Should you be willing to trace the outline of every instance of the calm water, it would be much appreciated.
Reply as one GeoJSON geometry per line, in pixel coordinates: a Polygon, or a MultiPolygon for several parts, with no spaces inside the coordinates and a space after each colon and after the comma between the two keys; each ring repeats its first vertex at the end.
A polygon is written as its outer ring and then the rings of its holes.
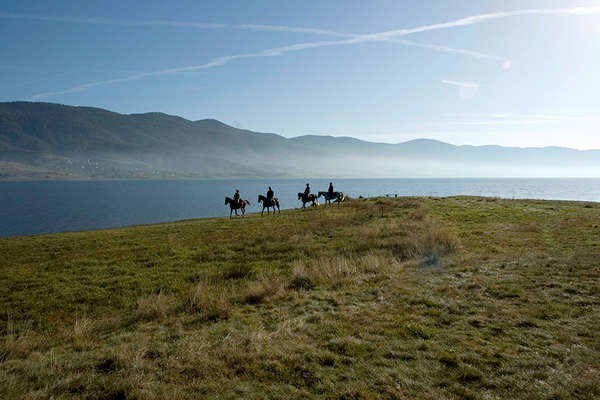
{"type": "MultiPolygon", "coordinates": [[[[303,191],[306,181],[295,179],[273,180],[213,180],[191,181],[136,181],[0,182],[0,237],[93,229],[228,215],[229,209],[224,204],[224,196],[231,196],[236,188],[240,189],[243,198],[251,200],[250,212],[260,211],[256,202],[258,193],[265,193],[268,185],[272,186],[283,208],[299,207],[296,192],[303,191]]],[[[497,197],[600,201],[600,179],[379,179],[375,180],[355,179],[339,179],[334,182],[336,190],[342,191],[353,197],[391,194],[437,196],[464,195],[493,196],[497,197]]],[[[328,180],[310,179],[312,192],[327,189],[328,180]]]]}

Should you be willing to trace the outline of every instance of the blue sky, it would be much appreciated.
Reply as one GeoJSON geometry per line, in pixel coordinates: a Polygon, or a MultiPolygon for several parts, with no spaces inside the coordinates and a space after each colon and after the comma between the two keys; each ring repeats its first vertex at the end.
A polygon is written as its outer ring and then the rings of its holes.
{"type": "Polygon", "coordinates": [[[566,146],[583,149],[600,147],[600,1],[362,1],[148,1],[0,1],[0,101],[31,100],[101,107],[123,113],[159,111],[192,119],[214,118],[241,128],[292,136],[315,134],[355,137],[366,140],[395,143],[417,138],[433,138],[456,144],[528,146],[566,146]]]}

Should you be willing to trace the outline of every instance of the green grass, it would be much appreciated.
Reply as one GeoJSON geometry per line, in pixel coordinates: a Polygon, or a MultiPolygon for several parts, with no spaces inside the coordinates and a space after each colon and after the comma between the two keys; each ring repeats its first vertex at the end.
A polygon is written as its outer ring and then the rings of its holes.
{"type": "Polygon", "coordinates": [[[285,211],[275,216],[248,215],[245,219],[209,219],[98,231],[0,239],[0,399],[42,399],[188,399],[205,398],[410,399],[414,398],[533,399],[587,399],[600,397],[600,204],[590,203],[457,197],[449,198],[356,199],[340,206],[285,211]]]}

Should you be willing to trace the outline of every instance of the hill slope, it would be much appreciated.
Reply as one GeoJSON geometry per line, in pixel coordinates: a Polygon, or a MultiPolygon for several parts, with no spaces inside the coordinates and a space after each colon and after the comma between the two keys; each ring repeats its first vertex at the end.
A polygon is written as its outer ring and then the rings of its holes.
{"type": "Polygon", "coordinates": [[[330,177],[509,176],[600,176],[600,151],[580,151],[563,148],[508,148],[497,146],[456,146],[433,140],[420,139],[394,145],[368,142],[346,137],[304,136],[290,139],[274,134],[253,132],[234,128],[212,119],[193,121],[160,113],[151,113],[124,115],[97,108],[68,106],[46,103],[14,102],[0,104],[0,179],[103,178],[144,178],[185,177],[208,178],[239,177],[330,177]]]}
{"type": "Polygon", "coordinates": [[[0,239],[0,399],[40,398],[243,399],[443,399],[478,398],[501,399],[600,399],[600,332],[599,205],[593,203],[457,198],[362,199],[327,208],[285,211],[275,217],[248,216],[243,220],[209,219],[98,231],[0,239]]]}

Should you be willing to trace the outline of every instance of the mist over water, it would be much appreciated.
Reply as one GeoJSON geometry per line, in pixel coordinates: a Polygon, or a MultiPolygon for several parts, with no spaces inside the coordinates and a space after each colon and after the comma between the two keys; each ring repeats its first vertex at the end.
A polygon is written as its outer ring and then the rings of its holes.
{"type": "MultiPolygon", "coordinates": [[[[257,179],[251,180],[85,181],[0,182],[0,237],[85,230],[229,215],[229,208],[224,205],[224,197],[233,195],[235,189],[240,189],[243,198],[252,202],[248,212],[260,212],[257,195],[266,193],[268,186],[272,186],[284,209],[300,207],[301,203],[297,199],[297,193],[304,190],[305,184],[309,181],[313,193],[327,190],[329,179],[257,179]]],[[[353,197],[363,196],[367,197],[384,195],[413,196],[441,196],[464,195],[562,200],[600,201],[600,178],[570,179],[480,178],[474,179],[337,179],[333,181],[335,189],[353,197]]]]}

